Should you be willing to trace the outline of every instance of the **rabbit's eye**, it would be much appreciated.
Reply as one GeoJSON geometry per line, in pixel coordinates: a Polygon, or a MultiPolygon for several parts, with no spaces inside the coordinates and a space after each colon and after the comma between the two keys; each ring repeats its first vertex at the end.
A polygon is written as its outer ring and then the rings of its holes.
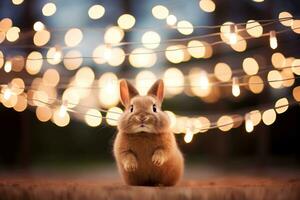
{"type": "Polygon", "coordinates": [[[155,104],[153,106],[153,112],[157,112],[157,108],[155,104]]]}
{"type": "Polygon", "coordinates": [[[130,111],[132,114],[133,110],[133,105],[131,105],[130,107],[130,111]]]}

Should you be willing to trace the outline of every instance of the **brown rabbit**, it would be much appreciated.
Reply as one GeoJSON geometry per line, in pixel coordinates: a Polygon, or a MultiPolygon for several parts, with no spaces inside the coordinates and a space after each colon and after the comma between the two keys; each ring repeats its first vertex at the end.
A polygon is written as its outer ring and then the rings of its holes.
{"type": "Polygon", "coordinates": [[[177,145],[174,134],[171,132],[170,127],[169,119],[166,113],[161,110],[161,106],[164,95],[164,84],[162,80],[156,81],[149,91],[147,96],[140,96],[137,90],[126,80],[121,80],[120,85],[120,95],[122,104],[126,107],[119,120],[118,127],[118,132],[114,144],[114,154],[119,170],[125,182],[130,185],[157,186],[157,185],[170,186],[175,185],[179,180],[183,173],[184,167],[184,159],[177,145]]]}

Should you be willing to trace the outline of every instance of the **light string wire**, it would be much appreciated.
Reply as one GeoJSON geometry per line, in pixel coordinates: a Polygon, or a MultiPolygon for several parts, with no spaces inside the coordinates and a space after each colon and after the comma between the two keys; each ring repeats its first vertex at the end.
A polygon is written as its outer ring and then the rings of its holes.
{"type": "MultiPolygon", "coordinates": [[[[300,79],[300,76],[295,76],[297,77],[281,79],[269,80],[264,80],[261,82],[246,82],[244,83],[240,82],[236,85],[242,86],[251,85],[259,85],[267,83],[282,82],[291,80],[295,80],[300,79]]],[[[17,87],[13,89],[15,89],[33,91],[40,91],[42,90],[38,89],[31,88],[35,86],[27,86],[23,87],[17,87]]],[[[188,85],[184,84],[186,85],[176,86],[166,86],[166,88],[170,88],[187,87],[201,87],[201,85],[188,85]]],[[[95,107],[91,107],[74,103],[68,101],[68,104],[75,106],[86,108],[93,108],[95,107]]],[[[222,86],[232,86],[232,80],[229,82],[217,82],[223,84],[222,86]]],[[[62,100],[60,100],[53,98],[48,97],[49,100],[52,101],[57,101],[62,102],[62,100]]],[[[96,87],[94,88],[81,88],[84,89],[102,89],[105,87],[96,87]]],[[[9,85],[10,84],[1,84],[0,86],[3,87],[5,87],[9,85]]],[[[102,112],[106,112],[108,111],[100,108],[98,109],[102,112]]],[[[121,114],[122,113],[112,111],[112,113],[119,114],[121,114]]],[[[251,77],[256,75],[246,75],[246,77],[251,77]]],[[[68,88],[71,88],[75,86],[73,86],[68,86],[68,88]]],[[[295,67],[300,67],[300,65],[299,65],[295,67]]],[[[287,86],[290,87],[292,86],[287,86]]]]}
{"type": "MultiPolygon", "coordinates": [[[[149,52],[138,52],[124,53],[123,56],[138,55],[149,55],[157,53],[171,52],[180,50],[184,50],[202,47],[207,47],[207,45],[206,45],[200,44],[202,45],[188,46],[183,47],[179,47],[172,49],[162,49],[149,52]]],[[[74,56],[66,57],[62,56],[58,59],[62,60],[65,59],[65,60],[80,59],[107,59],[102,56],[74,56]]],[[[295,27],[297,28],[287,28],[280,31],[276,31],[276,33],[277,35],[291,31],[300,29],[300,27],[295,27]]],[[[57,60],[57,58],[51,57],[44,57],[40,58],[26,58],[26,60],[57,60]]],[[[228,44],[228,42],[221,40],[208,44],[211,46],[214,46],[220,44],[228,44]]],[[[237,43],[242,41],[246,41],[252,39],[257,39],[250,36],[237,40],[236,44],[237,43]]],[[[258,38],[262,38],[271,35],[268,33],[264,33],[258,38]]],[[[0,56],[0,58],[5,58],[4,56],[0,56]]],[[[251,27],[248,29],[253,28],[255,27],[251,27]]]]}
{"type": "MultiPolygon", "coordinates": [[[[238,120],[233,120],[233,122],[217,125],[217,122],[213,122],[206,125],[207,124],[205,124],[201,126],[205,126],[209,125],[209,127],[204,128],[200,127],[202,128],[192,127],[198,132],[205,131],[218,128],[223,127],[230,125],[233,125],[238,122],[242,122],[246,120],[242,117],[237,117],[240,119],[238,120]]],[[[111,118],[95,115],[88,113],[80,112],[70,108],[68,108],[67,111],[69,111],[72,113],[94,117],[100,119],[107,119],[118,122],[118,119],[111,118]]],[[[294,101],[291,103],[285,104],[278,106],[274,106],[273,109],[279,109],[285,107],[292,106],[297,104],[300,102],[294,101]]],[[[41,103],[46,105],[50,106],[54,105],[49,103],[38,99],[30,98],[24,95],[24,97],[26,97],[27,101],[37,101],[41,103]]],[[[263,109],[262,108],[258,110],[257,109],[253,112],[261,112],[260,110],[266,110],[265,108],[263,109]]],[[[243,114],[234,114],[237,115],[244,115],[251,112],[248,111],[249,112],[247,112],[243,114]]],[[[3,93],[1,90],[1,94],[3,95],[3,93]]],[[[118,114],[123,114],[121,113],[115,113],[118,114]]],[[[112,112],[110,111],[105,111],[108,112],[112,112]]],[[[270,107],[272,106],[267,106],[270,107]]],[[[179,116],[182,117],[184,116],[179,116]]],[[[252,112],[254,111],[250,111],[252,112]]],[[[234,116],[233,114],[232,116],[234,116]]],[[[236,116],[235,118],[237,118],[236,116]]],[[[232,128],[234,128],[233,126],[232,128]]]]}
{"type": "MultiPolygon", "coordinates": [[[[221,32],[216,32],[218,33],[203,34],[205,35],[187,37],[183,38],[178,38],[165,40],[158,42],[148,42],[146,43],[134,41],[135,42],[120,42],[116,44],[106,43],[103,44],[106,45],[110,47],[117,47],[129,45],[146,44],[146,45],[157,44],[166,44],[176,42],[182,42],[191,40],[196,39],[206,38],[214,36],[217,36],[221,34],[221,32]]],[[[278,22],[282,22],[295,19],[292,17],[287,17],[285,18],[281,18],[277,20],[274,20],[264,24],[260,24],[247,28],[242,28],[237,30],[237,33],[250,30],[255,28],[258,27],[263,27],[271,25],[278,22]]],[[[5,47],[28,48],[34,48],[49,49],[53,47],[54,46],[45,46],[27,45],[10,45],[5,47]]],[[[69,49],[73,47],[71,47],[63,46],[60,48],[65,49],[69,49]]],[[[250,21],[252,22],[244,23],[245,24],[250,24],[258,22],[259,21],[250,21]]],[[[233,24],[231,24],[224,24],[221,26],[229,26],[233,24]]],[[[242,25],[242,23],[238,24],[234,24],[237,25],[242,25]]],[[[27,32],[23,34],[28,34],[27,32]]],[[[23,39],[25,38],[20,38],[23,39]]]]}
{"type": "MultiPolygon", "coordinates": [[[[235,114],[235,115],[239,115],[239,117],[235,117],[235,118],[239,118],[237,119],[239,120],[233,119],[233,122],[228,123],[219,125],[217,125],[217,122],[213,122],[209,124],[205,124],[201,126],[205,126],[210,125],[209,127],[205,128],[200,128],[194,127],[197,131],[198,132],[205,131],[218,128],[223,127],[230,125],[233,125],[238,122],[242,122],[245,121],[244,117],[241,117],[241,115],[243,115],[243,116],[251,112],[254,113],[258,113],[262,112],[259,110],[267,110],[265,109],[257,109],[253,111],[243,113],[245,114],[235,114]],[[212,124],[214,125],[211,125],[212,124]]],[[[273,109],[277,110],[278,109],[291,106],[297,105],[300,103],[296,101],[291,102],[293,103],[289,103],[278,106],[273,106],[275,107],[273,109]]],[[[233,115],[230,117],[234,117],[234,115],[233,115]]],[[[270,105],[269,107],[271,107],[270,105]]],[[[233,126],[232,128],[234,128],[233,126]]]]}
{"type": "MultiPolygon", "coordinates": [[[[76,89],[85,89],[98,90],[105,89],[105,86],[89,86],[85,87],[85,86],[72,85],[65,83],[55,86],[43,84],[42,87],[47,87],[59,89],[75,88],[76,89]]],[[[300,79],[299,75],[294,77],[271,80],[263,80],[260,82],[241,82],[239,81],[236,85],[240,86],[255,85],[263,85],[266,83],[281,82],[300,79]]],[[[291,66],[287,66],[276,69],[276,68],[272,69],[268,69],[267,67],[263,68],[253,75],[247,75],[247,74],[240,76],[233,76],[239,80],[246,78],[250,78],[254,76],[263,74],[273,70],[279,71],[280,70],[298,68],[300,67],[300,65],[293,65],[291,66]]],[[[208,86],[216,86],[223,87],[232,86],[233,80],[232,82],[232,79],[228,81],[221,81],[209,82],[208,86]]],[[[166,88],[181,88],[192,87],[196,88],[199,87],[203,87],[200,85],[182,84],[184,85],[179,85],[173,86],[165,85],[166,88]]],[[[31,85],[30,83],[26,83],[24,87],[19,87],[16,89],[24,89],[33,90],[34,87],[38,87],[41,85],[31,85]]],[[[114,84],[118,84],[118,81],[110,81],[110,83],[114,84]]],[[[216,76],[214,74],[207,74],[207,78],[208,77],[216,76]]],[[[189,81],[188,75],[184,77],[185,81],[189,81]]],[[[0,87],[8,84],[2,83],[0,83],[0,87]]],[[[130,82],[134,81],[134,79],[128,79],[130,82]]],[[[142,79],[145,80],[153,80],[151,79],[142,79]]]]}
{"type": "MultiPolygon", "coordinates": [[[[162,49],[149,52],[138,52],[124,53],[123,56],[128,57],[126,56],[135,55],[149,55],[158,53],[171,52],[180,50],[184,50],[202,47],[207,47],[207,46],[202,44],[202,45],[189,46],[181,47],[177,47],[173,49],[162,49]]],[[[61,56],[59,59],[59,60],[63,60],[82,59],[102,59],[107,60],[105,57],[101,56],[75,56],[65,57],[61,56]]],[[[41,58],[26,58],[26,60],[34,60],[32,61],[39,60],[56,60],[59,58],[51,57],[43,57],[41,58]]],[[[298,27],[293,29],[287,28],[281,31],[277,31],[276,34],[279,35],[293,30],[297,30],[300,29],[300,27],[298,27]]],[[[215,46],[221,44],[228,44],[228,42],[224,42],[223,40],[219,40],[210,44],[210,46],[215,46]]],[[[237,40],[237,42],[235,43],[252,39],[257,39],[250,36],[242,39],[237,40]]],[[[260,36],[260,38],[262,38],[270,35],[269,33],[265,33],[260,36]]],[[[0,58],[5,58],[4,56],[0,56],[0,58]]]]}

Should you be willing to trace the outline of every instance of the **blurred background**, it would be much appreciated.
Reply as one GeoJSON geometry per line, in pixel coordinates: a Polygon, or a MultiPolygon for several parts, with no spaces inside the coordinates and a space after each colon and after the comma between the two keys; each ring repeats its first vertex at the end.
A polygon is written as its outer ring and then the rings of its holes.
{"type": "MultiPolygon", "coordinates": [[[[299,100],[298,79],[273,85],[266,82],[260,87],[241,87],[241,94],[235,98],[231,93],[231,87],[215,87],[202,89],[198,91],[190,88],[176,87],[185,84],[194,84],[193,80],[182,77],[198,74],[200,69],[217,77],[208,77],[211,82],[231,80],[232,76],[255,75],[244,62],[246,58],[254,59],[258,69],[269,69],[266,73],[257,75],[255,81],[269,80],[268,71],[274,70],[290,77],[297,77],[291,70],[282,71],[281,67],[290,65],[299,55],[300,35],[292,31],[277,35],[278,47],[274,50],[269,47],[269,37],[261,37],[261,28],[265,34],[272,30],[281,31],[289,28],[278,21],[265,27],[259,26],[251,32],[240,33],[241,41],[236,46],[226,44],[210,45],[219,40],[219,36],[195,39],[195,44],[204,44],[204,49],[195,48],[195,52],[180,48],[193,45],[192,39],[167,43],[163,41],[175,38],[179,39],[219,32],[221,28],[192,28],[201,24],[207,26],[221,25],[226,22],[245,23],[250,20],[278,19],[279,13],[288,12],[296,19],[300,14],[300,1],[252,0],[200,0],[157,0],[149,1],[127,0],[120,1],[116,0],[1,0],[0,8],[1,29],[6,29],[8,17],[12,22],[9,31],[2,32],[0,47],[2,56],[0,74],[1,84],[6,84],[16,78],[21,78],[26,88],[23,92],[28,97],[41,98],[55,106],[46,107],[40,103],[27,101],[19,107],[5,103],[0,106],[0,170],[4,173],[11,170],[26,170],[31,171],[43,169],[58,171],[62,169],[85,169],[92,167],[99,169],[104,166],[114,166],[112,146],[116,131],[114,121],[110,122],[91,119],[81,114],[88,111],[78,105],[82,105],[106,109],[122,107],[118,100],[118,85],[116,80],[123,78],[130,79],[143,93],[156,78],[166,78],[167,95],[162,108],[177,114],[175,129],[177,140],[186,160],[187,166],[204,166],[225,168],[229,166],[256,170],[267,166],[300,168],[299,106],[294,102],[283,114],[271,113],[271,123],[261,121],[262,112],[272,107],[279,98],[286,98],[290,101],[299,100]],[[230,116],[225,121],[234,121],[233,125],[214,129],[192,130],[193,134],[192,141],[184,140],[188,124],[198,119],[210,124],[219,120],[221,116],[230,116]],[[56,106],[60,99],[76,102],[73,112],[68,112],[69,119],[61,121],[55,118],[56,106]],[[243,121],[244,114],[254,110],[260,110],[259,122],[251,133],[246,132],[243,121]],[[102,87],[105,82],[111,83],[103,93],[98,89],[80,90],[79,86],[90,87],[98,84],[102,87]],[[43,59],[42,65],[36,61],[28,62],[26,58],[39,58],[40,55],[58,59],[43,59]],[[229,78],[218,78],[218,74],[230,73],[229,78]],[[9,59],[12,63],[12,69],[4,69],[9,59]],[[45,80],[52,84],[51,89],[45,87],[45,80]],[[159,53],[166,48],[179,50],[159,53]],[[140,52],[149,54],[125,55],[133,52],[140,52]],[[64,59],[63,56],[80,57],[76,59],[64,59]],[[77,84],[78,88],[71,90],[70,84],[77,84]],[[216,65],[221,63],[221,69],[217,70],[216,65]],[[144,83],[139,84],[139,80],[149,80],[144,83]],[[123,14],[131,14],[124,17],[120,18],[123,14]],[[252,39],[244,40],[250,35],[252,39]]],[[[249,76],[241,81],[250,82],[249,76]]],[[[100,116],[96,110],[89,111],[100,116]]]]}

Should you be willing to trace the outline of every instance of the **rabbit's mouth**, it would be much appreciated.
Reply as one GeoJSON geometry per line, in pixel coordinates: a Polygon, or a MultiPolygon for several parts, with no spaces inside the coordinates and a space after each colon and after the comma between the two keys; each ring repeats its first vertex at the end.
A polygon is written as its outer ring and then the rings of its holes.
{"type": "Polygon", "coordinates": [[[141,124],[135,128],[135,132],[152,132],[151,128],[146,125],[142,123],[143,124],[141,124]]]}

